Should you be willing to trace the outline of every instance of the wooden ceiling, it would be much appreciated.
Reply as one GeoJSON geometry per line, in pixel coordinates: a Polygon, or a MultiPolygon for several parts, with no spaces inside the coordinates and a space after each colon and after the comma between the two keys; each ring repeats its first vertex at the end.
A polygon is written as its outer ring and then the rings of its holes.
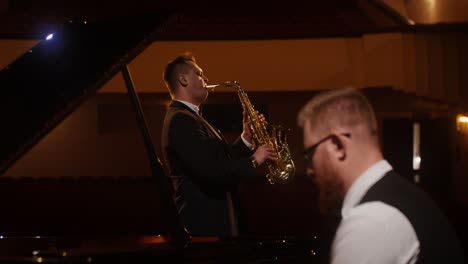
{"type": "Polygon", "coordinates": [[[74,0],[0,0],[0,39],[34,39],[41,38],[71,19],[80,19],[88,21],[108,20],[120,17],[165,12],[172,12],[174,19],[170,21],[161,33],[161,38],[168,40],[193,40],[264,39],[307,38],[354,36],[372,32],[378,32],[399,29],[408,25],[407,21],[395,11],[378,0],[336,0],[308,1],[296,0],[282,1],[277,3],[262,1],[217,1],[209,0],[205,1],[171,0],[162,1],[148,0],[116,1],[74,0]]]}

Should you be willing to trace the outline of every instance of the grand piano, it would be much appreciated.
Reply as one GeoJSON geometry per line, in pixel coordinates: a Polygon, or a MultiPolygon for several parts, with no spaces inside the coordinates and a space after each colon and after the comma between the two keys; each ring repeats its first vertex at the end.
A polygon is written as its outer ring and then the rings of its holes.
{"type": "MultiPolygon", "coordinates": [[[[144,142],[146,154],[150,162],[152,180],[155,196],[150,198],[158,201],[163,219],[157,233],[153,230],[147,234],[95,236],[71,236],[21,232],[17,234],[0,234],[0,263],[151,263],[159,262],[196,263],[318,263],[321,259],[317,238],[303,238],[288,236],[274,236],[260,237],[247,235],[229,239],[213,237],[193,237],[188,234],[178,216],[172,199],[170,186],[152,142],[138,96],[135,91],[128,64],[152,42],[157,41],[167,22],[174,18],[171,12],[161,12],[157,14],[92,22],[81,20],[70,20],[59,29],[41,41],[0,72],[0,116],[2,124],[0,143],[0,174],[4,173],[34,146],[76,109],[82,105],[116,74],[122,74],[131,100],[140,133],[144,142]]],[[[36,221],[32,218],[23,221],[36,221]]]]}

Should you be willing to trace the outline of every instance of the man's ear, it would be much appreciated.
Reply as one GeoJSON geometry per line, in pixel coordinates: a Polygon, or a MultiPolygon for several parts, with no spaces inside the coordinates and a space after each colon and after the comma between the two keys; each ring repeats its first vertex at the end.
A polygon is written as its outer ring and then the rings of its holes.
{"type": "Polygon", "coordinates": [[[186,87],[188,85],[188,81],[185,74],[179,74],[178,80],[180,84],[184,87],[186,87]]]}
{"type": "Polygon", "coordinates": [[[346,158],[347,150],[348,152],[347,146],[339,136],[333,136],[332,139],[331,139],[334,146],[334,152],[336,156],[340,161],[344,161],[346,158]]]}

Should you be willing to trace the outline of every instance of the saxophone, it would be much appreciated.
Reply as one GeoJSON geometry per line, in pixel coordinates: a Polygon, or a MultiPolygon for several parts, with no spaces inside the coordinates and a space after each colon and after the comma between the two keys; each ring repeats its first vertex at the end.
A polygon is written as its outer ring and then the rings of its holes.
{"type": "Polygon", "coordinates": [[[239,98],[243,109],[247,114],[250,121],[250,129],[252,133],[254,142],[258,146],[266,144],[272,147],[279,158],[275,161],[267,160],[266,162],[268,170],[266,177],[269,183],[273,184],[277,183],[282,184],[289,183],[294,178],[295,172],[295,166],[287,143],[285,130],[282,126],[276,125],[270,125],[266,126],[265,123],[259,121],[258,114],[251,103],[245,91],[241,87],[239,83],[234,81],[213,85],[207,85],[207,89],[213,90],[217,88],[228,88],[233,87],[237,88],[239,98]]]}

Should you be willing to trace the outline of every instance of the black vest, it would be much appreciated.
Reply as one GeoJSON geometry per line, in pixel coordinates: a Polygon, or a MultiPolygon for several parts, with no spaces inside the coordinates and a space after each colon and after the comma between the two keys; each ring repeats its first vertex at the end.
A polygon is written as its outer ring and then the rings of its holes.
{"type": "Polygon", "coordinates": [[[464,263],[463,258],[463,250],[455,232],[445,215],[429,197],[426,193],[393,171],[390,171],[374,185],[367,192],[360,202],[361,204],[366,202],[379,201],[394,207],[404,214],[413,227],[420,243],[420,252],[417,263],[464,263]]]}

